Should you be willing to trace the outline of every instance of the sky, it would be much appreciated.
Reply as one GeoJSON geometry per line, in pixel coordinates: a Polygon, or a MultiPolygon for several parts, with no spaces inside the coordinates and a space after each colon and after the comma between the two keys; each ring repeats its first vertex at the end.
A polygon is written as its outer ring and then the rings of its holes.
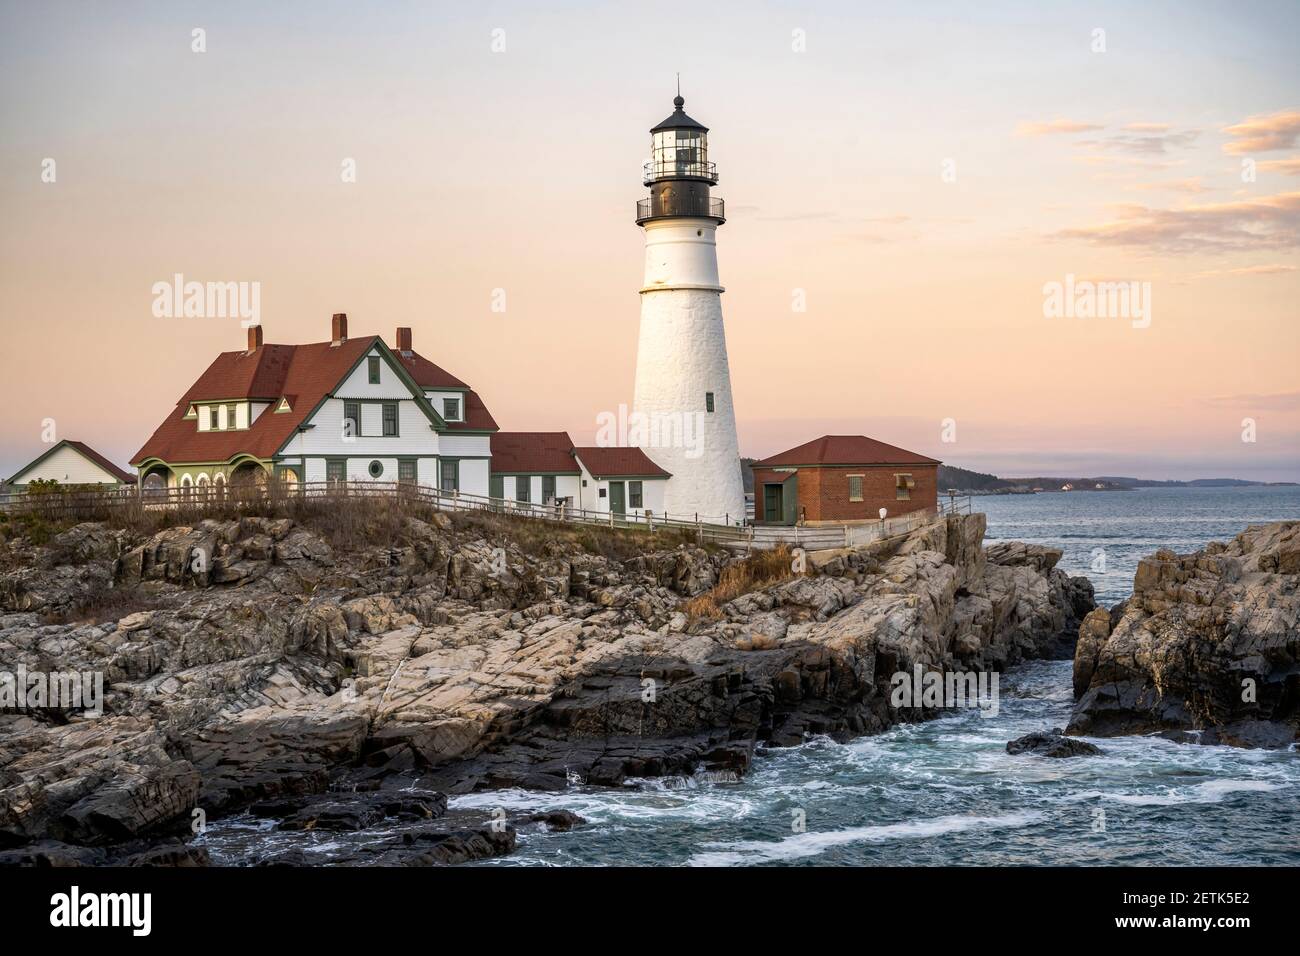
{"type": "Polygon", "coordinates": [[[741,453],[759,458],[825,434],[862,434],[992,474],[1300,480],[1300,66],[1296,3],[704,3],[677,17],[641,3],[16,3],[0,6],[0,465],[5,476],[44,450],[46,437],[79,439],[125,464],[217,354],[245,347],[239,318],[155,317],[153,284],[172,279],[257,283],[267,342],[324,341],[332,312],[347,312],[353,336],[412,326],[415,349],[474,386],[505,430],[567,430],[579,444],[593,440],[598,416],[632,400],[644,239],[633,218],[652,127],[670,112],[678,72],[688,113],[707,125],[728,215],[717,246],[741,453]],[[1070,283],[1131,282],[1143,314],[1053,315],[1050,290],[1070,283]]]}

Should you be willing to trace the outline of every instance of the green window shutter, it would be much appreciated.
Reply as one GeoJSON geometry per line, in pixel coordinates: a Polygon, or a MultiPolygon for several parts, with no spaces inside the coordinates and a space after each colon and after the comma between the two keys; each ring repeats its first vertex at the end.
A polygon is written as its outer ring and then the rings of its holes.
{"type": "Polygon", "coordinates": [[[368,376],[369,384],[380,384],[380,358],[376,356],[372,356],[368,358],[368,376]]]}

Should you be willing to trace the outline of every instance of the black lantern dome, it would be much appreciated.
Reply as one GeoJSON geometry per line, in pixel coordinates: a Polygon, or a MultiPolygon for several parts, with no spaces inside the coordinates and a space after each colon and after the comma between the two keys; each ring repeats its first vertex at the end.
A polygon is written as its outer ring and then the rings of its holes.
{"type": "Polygon", "coordinates": [[[709,189],[718,182],[716,165],[708,160],[707,128],[684,112],[684,99],[679,94],[673,100],[674,112],[652,129],[652,158],[644,167],[643,183],[651,189],[650,199],[638,201],[638,225],[650,219],[681,217],[709,218],[724,222],[722,200],[710,198],[709,189]]]}

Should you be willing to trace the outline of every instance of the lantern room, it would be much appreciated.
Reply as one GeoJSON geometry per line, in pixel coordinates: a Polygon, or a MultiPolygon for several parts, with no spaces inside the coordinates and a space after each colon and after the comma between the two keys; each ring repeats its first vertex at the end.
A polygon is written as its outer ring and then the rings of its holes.
{"type": "Polygon", "coordinates": [[[712,184],[717,182],[716,165],[708,161],[707,135],[709,130],[684,112],[684,99],[679,95],[673,99],[675,110],[669,117],[652,129],[652,160],[644,166],[644,184],[649,185],[665,179],[696,179],[712,184]]]}

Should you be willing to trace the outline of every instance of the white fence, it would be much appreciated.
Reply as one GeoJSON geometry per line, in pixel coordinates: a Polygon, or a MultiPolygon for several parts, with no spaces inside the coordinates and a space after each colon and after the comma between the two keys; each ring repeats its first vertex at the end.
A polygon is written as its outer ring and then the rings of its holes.
{"type": "Polygon", "coordinates": [[[133,508],[149,511],[175,509],[187,520],[215,514],[264,511],[302,501],[390,498],[424,504],[439,510],[485,512],[533,519],[653,532],[668,529],[689,532],[698,542],[712,542],[738,548],[765,550],[784,544],[811,551],[855,547],[909,532],[941,515],[970,511],[970,498],[953,499],[936,509],[927,509],[877,522],[826,526],[726,525],[684,516],[657,515],[652,512],[620,514],[574,508],[564,503],[531,503],[444,491],[412,483],[365,481],[341,481],[294,484],[279,483],[145,490],[141,495],[136,489],[94,490],[70,489],[14,497],[6,504],[10,513],[30,513],[57,520],[102,520],[112,510],[133,508]]]}

